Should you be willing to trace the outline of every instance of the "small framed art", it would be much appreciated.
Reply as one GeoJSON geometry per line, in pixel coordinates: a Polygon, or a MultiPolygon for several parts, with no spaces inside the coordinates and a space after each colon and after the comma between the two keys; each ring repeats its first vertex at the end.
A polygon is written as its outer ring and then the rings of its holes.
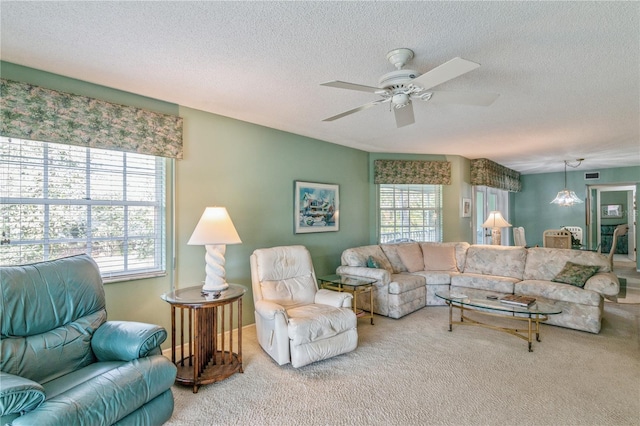
{"type": "Polygon", "coordinates": [[[601,205],[601,218],[623,218],[622,204],[609,204],[607,205],[601,205]]]}
{"type": "Polygon", "coordinates": [[[471,199],[469,198],[462,198],[461,209],[461,217],[471,217],[471,199]]]}
{"type": "Polygon", "coordinates": [[[309,233],[339,231],[339,185],[299,181],[295,181],[294,198],[294,229],[295,233],[309,233]]]}

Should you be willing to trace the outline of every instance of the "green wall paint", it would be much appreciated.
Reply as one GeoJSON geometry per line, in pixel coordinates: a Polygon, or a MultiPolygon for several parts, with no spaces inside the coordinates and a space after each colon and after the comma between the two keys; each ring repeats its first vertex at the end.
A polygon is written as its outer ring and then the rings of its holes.
{"type": "Polygon", "coordinates": [[[185,152],[183,160],[176,162],[176,196],[177,274],[176,286],[183,287],[198,285],[204,278],[204,248],[200,246],[188,246],[187,241],[206,206],[226,206],[242,240],[242,244],[227,246],[226,259],[227,280],[247,286],[243,309],[243,322],[253,323],[253,309],[249,261],[249,257],[255,249],[280,245],[302,244],[310,250],[317,275],[333,273],[340,262],[340,255],[345,248],[367,244],[369,228],[366,211],[369,205],[367,166],[368,153],[192,109],[181,107],[180,114],[184,119],[185,152]],[[293,234],[294,180],[339,184],[340,190],[340,230],[336,232],[293,234]]]}
{"type": "MultiPolygon", "coordinates": [[[[513,193],[513,217],[511,218],[513,226],[523,226],[525,229],[527,244],[531,246],[536,245],[543,246],[542,235],[545,229],[557,229],[563,226],[581,226],[586,233],[586,215],[585,204],[580,204],[569,207],[563,207],[550,204],[551,201],[564,186],[564,174],[560,173],[522,175],[522,192],[513,193]]],[[[567,187],[572,190],[584,201],[587,194],[587,185],[624,184],[635,184],[640,181],[640,167],[627,167],[597,170],[600,174],[600,179],[596,181],[592,180],[588,181],[584,180],[584,173],[592,170],[586,170],[567,171],[567,187]]]]}

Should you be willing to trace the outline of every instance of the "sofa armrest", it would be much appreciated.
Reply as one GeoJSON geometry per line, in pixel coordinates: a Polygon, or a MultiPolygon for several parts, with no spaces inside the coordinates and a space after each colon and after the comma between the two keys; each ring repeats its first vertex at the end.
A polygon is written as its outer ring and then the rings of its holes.
{"type": "Polygon", "coordinates": [[[121,321],[107,321],[98,328],[91,339],[91,346],[94,353],[99,361],[129,361],[158,353],[158,349],[161,343],[165,341],[167,334],[166,330],[161,326],[137,322],[121,321]]]}
{"type": "Polygon", "coordinates": [[[619,281],[615,273],[611,272],[599,272],[591,277],[587,280],[584,287],[585,289],[594,291],[604,296],[617,296],[620,290],[619,285],[619,281]]]}
{"type": "Polygon", "coordinates": [[[4,416],[28,412],[33,410],[43,403],[46,397],[44,389],[40,384],[31,380],[18,376],[0,371],[0,416],[4,416]]]}
{"type": "Polygon", "coordinates": [[[255,311],[263,318],[269,320],[273,320],[278,314],[282,314],[286,317],[286,312],[285,308],[281,305],[270,301],[264,300],[260,300],[254,303],[255,311]]]}
{"type": "Polygon", "coordinates": [[[349,293],[345,292],[332,291],[327,289],[321,289],[316,292],[314,303],[327,305],[339,308],[351,308],[352,304],[353,295],[349,293]]]}
{"type": "Polygon", "coordinates": [[[391,276],[390,272],[384,269],[373,268],[353,266],[348,266],[342,265],[337,268],[336,273],[342,275],[349,275],[359,277],[364,277],[374,279],[382,283],[383,284],[387,284],[391,282],[391,276]]]}

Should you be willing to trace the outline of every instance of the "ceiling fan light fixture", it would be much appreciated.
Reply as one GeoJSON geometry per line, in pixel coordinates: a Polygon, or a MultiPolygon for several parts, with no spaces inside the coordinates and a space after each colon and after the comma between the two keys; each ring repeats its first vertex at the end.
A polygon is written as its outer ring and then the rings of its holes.
{"type": "Polygon", "coordinates": [[[395,108],[400,108],[404,107],[410,103],[410,98],[408,94],[404,93],[398,93],[393,95],[392,102],[393,103],[395,108]]]}

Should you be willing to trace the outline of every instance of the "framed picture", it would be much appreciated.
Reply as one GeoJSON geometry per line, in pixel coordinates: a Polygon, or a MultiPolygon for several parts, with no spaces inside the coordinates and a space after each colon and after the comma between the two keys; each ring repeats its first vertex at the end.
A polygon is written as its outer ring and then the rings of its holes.
{"type": "Polygon", "coordinates": [[[467,217],[471,217],[471,199],[469,198],[462,198],[461,212],[461,216],[466,218],[467,217]]]}
{"type": "Polygon", "coordinates": [[[339,231],[339,186],[334,184],[328,184],[299,181],[295,181],[294,200],[294,227],[295,233],[309,233],[339,231]]]}
{"type": "Polygon", "coordinates": [[[601,218],[622,218],[623,214],[622,205],[620,204],[611,204],[607,205],[601,205],[601,218]]]}

